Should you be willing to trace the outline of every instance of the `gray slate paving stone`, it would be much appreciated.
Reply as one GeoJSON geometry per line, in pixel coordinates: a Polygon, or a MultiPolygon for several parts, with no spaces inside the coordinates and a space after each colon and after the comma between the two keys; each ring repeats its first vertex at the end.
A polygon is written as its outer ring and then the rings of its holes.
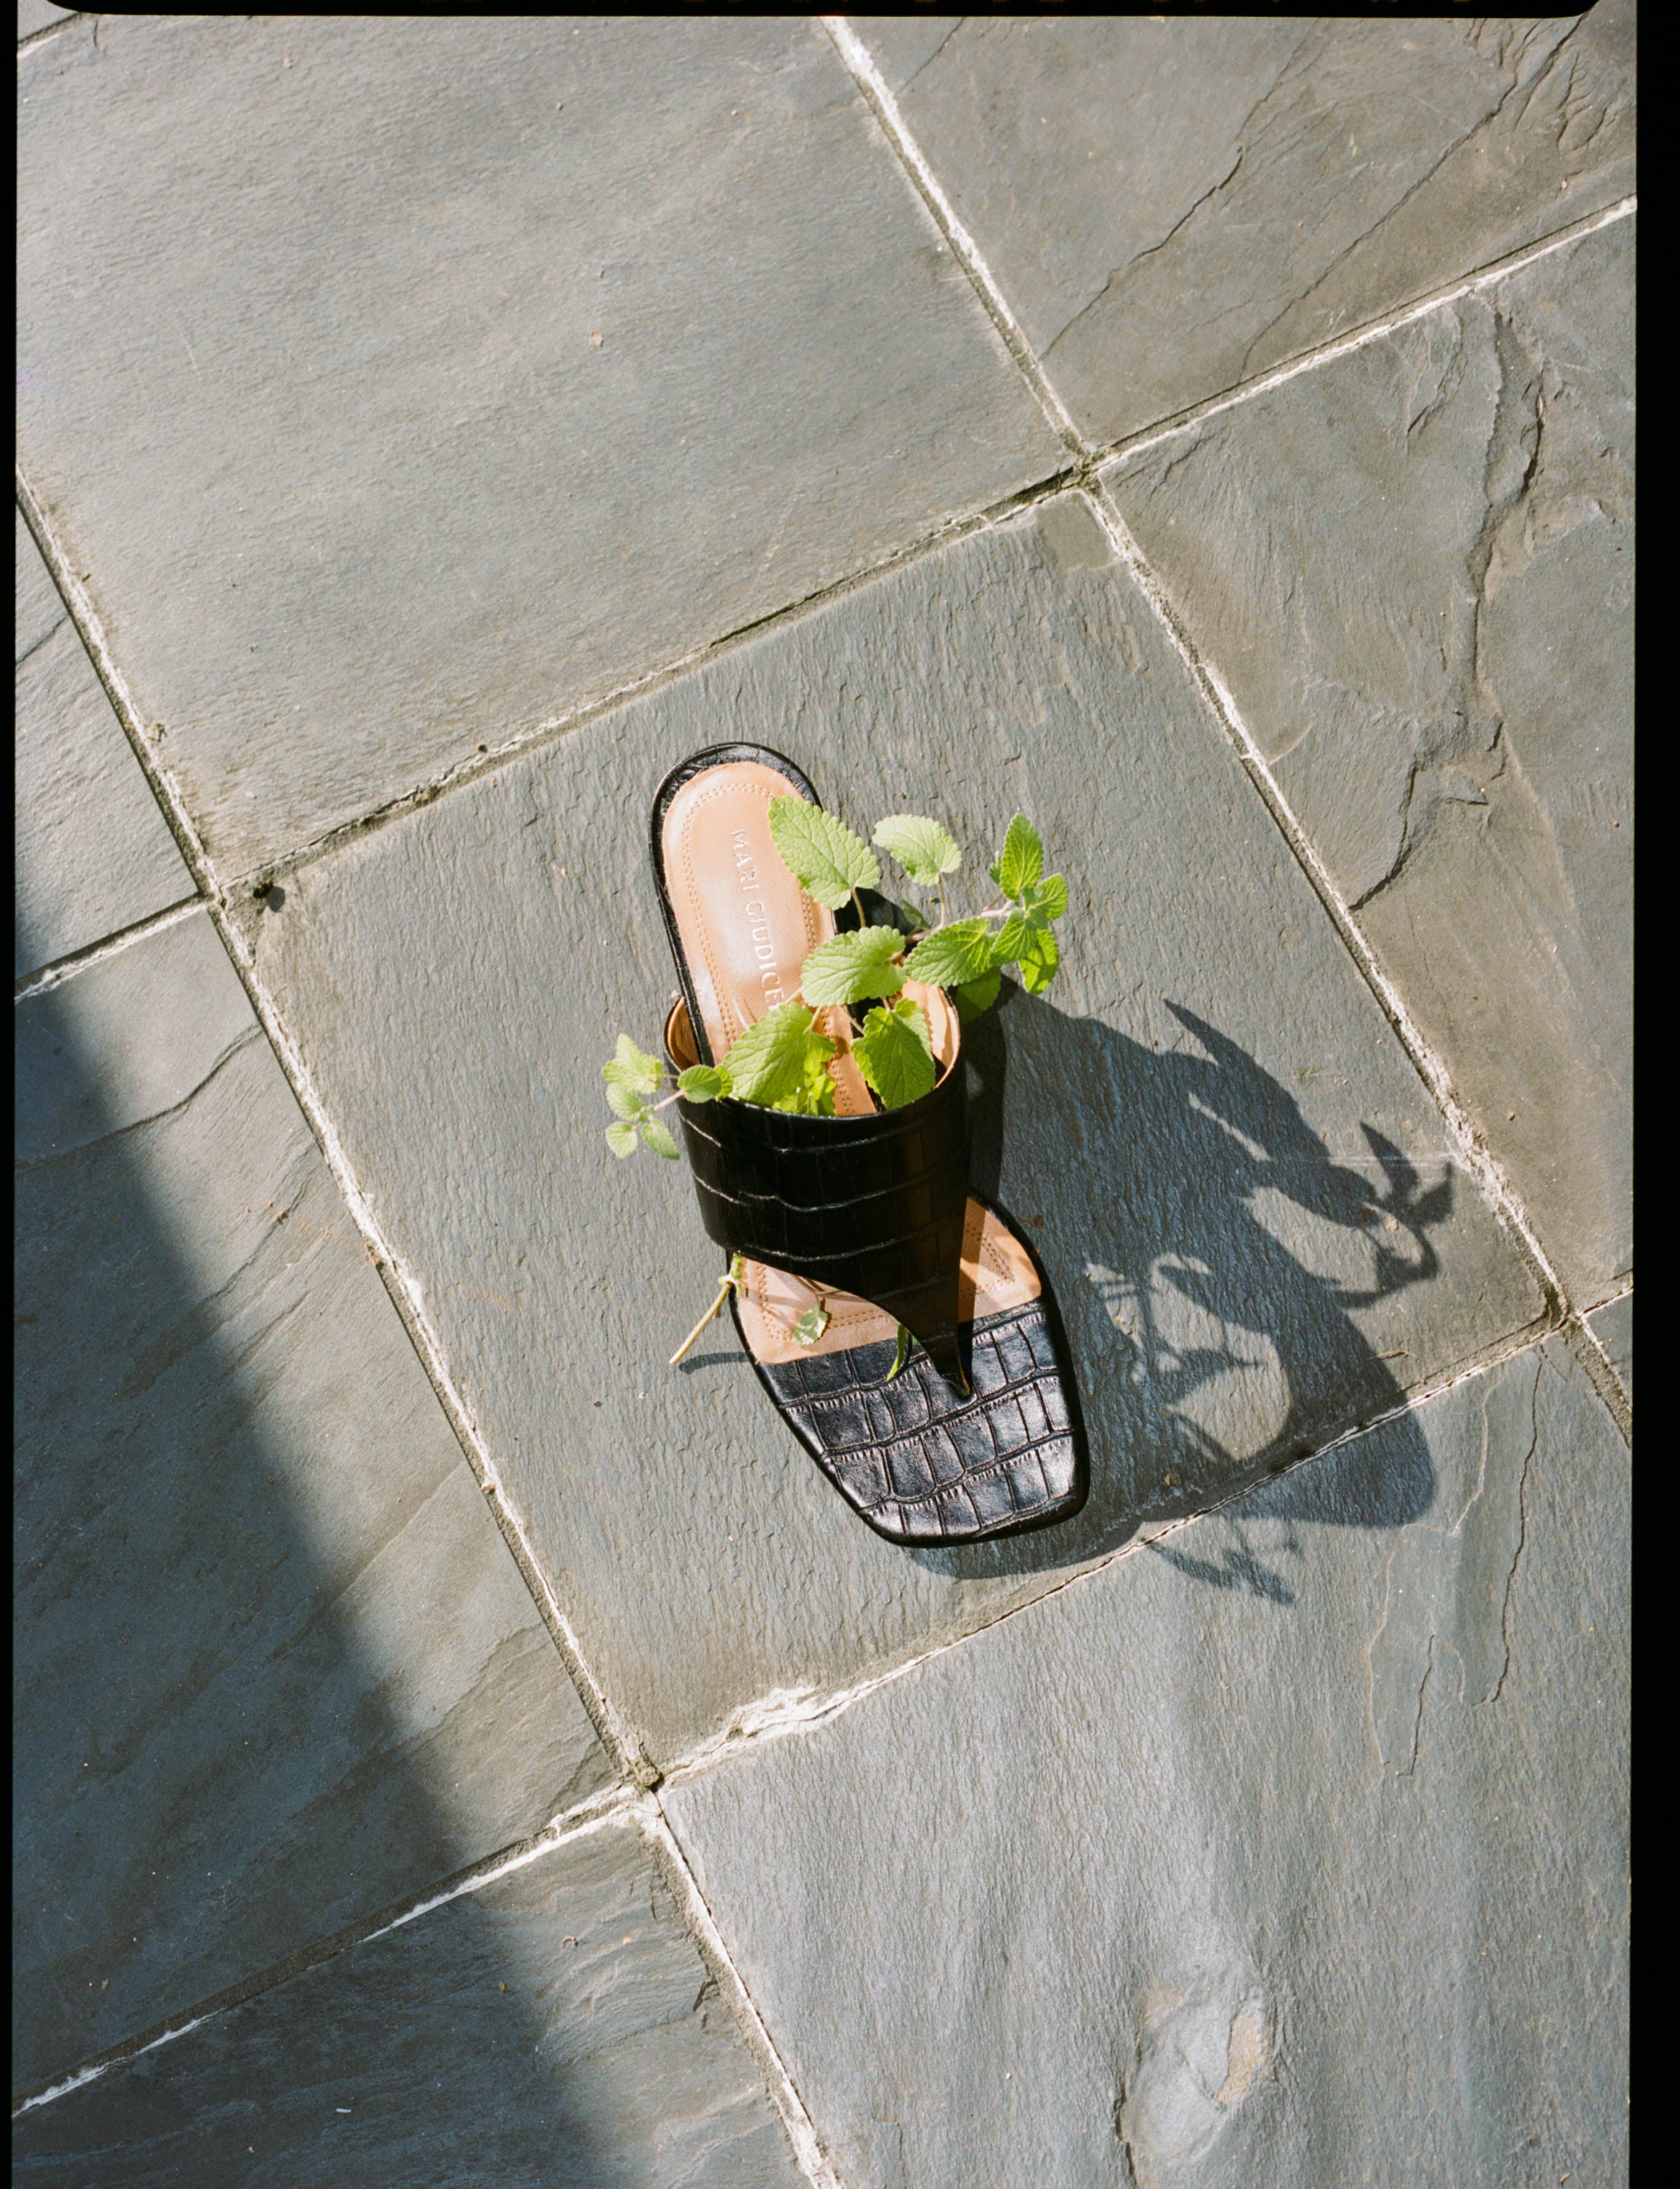
{"type": "Polygon", "coordinates": [[[217,859],[240,869],[279,854],[927,534],[949,512],[986,505],[1056,469],[1065,455],[821,29],[812,20],[473,17],[460,19],[100,18],[25,56],[21,88],[20,461],[82,566],[140,710],[217,859]]]}
{"type": "Polygon", "coordinates": [[[143,939],[20,1006],[14,1360],[18,1427],[14,1722],[15,2088],[36,2088],[99,2051],[524,1835],[611,1777],[604,1756],[206,914],[143,939]]]}
{"type": "Polygon", "coordinates": [[[1632,222],[1626,219],[1547,257],[1518,275],[1146,450],[1106,475],[1106,486],[1202,649],[1216,666],[1412,1014],[1448,1066],[1577,1298],[1600,1299],[1631,1267],[1632,727],[1632,222]]]}
{"type": "Polygon", "coordinates": [[[637,1834],[620,1826],[600,1830],[271,1990],[23,2119],[14,2132],[14,2181],[52,2189],[314,2189],[344,2180],[399,2189],[795,2189],[800,2177],[753,2062],[637,1834]]]}
{"type": "Polygon", "coordinates": [[[195,893],[192,880],[20,513],[15,515],[15,655],[14,726],[15,972],[20,976],[81,949],[195,893]]]}
{"type": "Polygon", "coordinates": [[[821,1728],[763,1744],[660,1796],[749,1988],[850,2189],[1059,2188],[1343,2189],[1351,2182],[1615,2182],[1626,2179],[1628,1453],[1578,1366],[1556,1338],[1391,1423],[891,1682],[821,1728]],[[1429,1507],[1394,1533],[1357,1526],[1365,1477],[1406,1466],[1425,1443],[1436,1481],[1429,1507]],[[1196,1568],[1225,1567],[1230,1586],[1202,1587],[1196,1568]]]}
{"type": "MultiPolygon", "coordinates": [[[[885,578],[286,877],[276,910],[248,909],[257,967],[406,1268],[597,1677],[662,1762],[721,1729],[750,1698],[850,1681],[1044,1592],[1075,1566],[1399,1400],[1541,1312],[1539,1291],[1468,1178],[1449,1164],[1441,1123],[1301,874],[1082,497],[1066,497],[885,578]],[[937,810],[982,867],[1011,810],[1029,810],[1071,882],[1065,972],[1049,999],[1016,997],[969,1045],[982,1086],[971,1176],[1015,1213],[1045,1258],[1066,1321],[1094,1443],[1094,1491],[1079,1522],[1014,1543],[911,1554],[873,1537],[834,1495],[765,1400],[726,1326],[676,1372],[664,1364],[715,1287],[717,1264],[681,1166],[608,1155],[599,1066],[620,1029],[654,1044],[675,979],[647,866],[646,823],[654,785],[673,761],[728,738],[784,749],[855,826],[891,811],[937,810]]],[[[1400,1519],[1427,1490],[1427,1471],[1372,1487],[1372,1524],[1400,1519]]]]}
{"type": "Polygon", "coordinates": [[[18,20],[18,36],[20,41],[42,30],[66,20],[74,11],[63,9],[47,4],[45,0],[19,0],[18,20]]]}
{"type": "Polygon", "coordinates": [[[1586,1321],[1606,1353],[1631,1402],[1632,1394],[1633,1297],[1631,1292],[1587,1315],[1586,1321]]]}
{"type": "Polygon", "coordinates": [[[1040,20],[858,19],[856,30],[874,53],[913,133],[1082,431],[1098,445],[1120,438],[1468,274],[1632,191],[1635,11],[1631,0],[1602,0],[1584,15],[1475,20],[1134,17],[1040,20]]]}

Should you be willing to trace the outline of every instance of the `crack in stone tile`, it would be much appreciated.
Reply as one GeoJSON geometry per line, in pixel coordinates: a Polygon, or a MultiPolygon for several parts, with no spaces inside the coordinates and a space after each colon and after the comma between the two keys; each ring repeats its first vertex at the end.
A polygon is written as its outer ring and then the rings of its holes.
{"type": "Polygon", "coordinates": [[[262,1027],[253,1024],[227,1045],[190,1089],[177,1100],[159,1110],[130,1120],[94,1137],[76,1140],[71,1145],[37,1159],[14,1165],[14,1176],[31,1176],[57,1162],[118,1143],[134,1132],[177,1118],[237,1055],[262,1036],[262,1027]]]}
{"type": "Polygon", "coordinates": [[[1506,1579],[1501,1618],[1501,1631],[1505,1658],[1494,1691],[1488,1700],[1491,1704],[1499,1700],[1511,1664],[1510,1615],[1512,1593],[1526,1539],[1526,1485],[1539,1434],[1537,1401],[1540,1381],[1546,1366],[1543,1353],[1536,1360],[1535,1383],[1530,1397],[1531,1430],[1530,1442],[1523,1461],[1519,1483],[1519,1522],[1518,1538],[1506,1579]]]}

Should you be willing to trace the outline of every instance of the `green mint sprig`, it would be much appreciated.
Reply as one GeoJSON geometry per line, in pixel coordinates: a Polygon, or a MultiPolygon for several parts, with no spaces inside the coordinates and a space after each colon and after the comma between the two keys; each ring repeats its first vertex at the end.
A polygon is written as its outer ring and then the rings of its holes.
{"type": "Polygon", "coordinates": [[[728,1076],[711,1066],[693,1066],[677,1075],[676,1089],[656,1103],[650,1099],[665,1085],[665,1068],[660,1060],[639,1049],[626,1035],[619,1035],[614,1058],[602,1067],[608,1101],[616,1121],[606,1129],[608,1145],[620,1159],[633,1154],[640,1139],[659,1156],[676,1160],[681,1152],[672,1134],[656,1113],[682,1095],[702,1103],[730,1092],[728,1076]]]}
{"type": "Polygon", "coordinates": [[[891,814],[877,824],[873,840],[919,888],[937,890],[939,919],[876,899],[900,925],[868,920],[861,892],[879,891],[882,872],[876,854],[835,816],[796,796],[772,800],[767,817],[776,851],[809,897],[831,912],[851,902],[859,924],[814,947],[803,963],[795,998],[771,1010],[738,1037],[719,1065],[687,1067],[668,1094],[662,1063],[620,1035],[615,1058],[602,1069],[614,1121],[606,1136],[614,1154],[626,1158],[640,1142],[670,1159],[680,1151],[659,1113],[680,1094],[693,1101],[728,1098],[795,1114],[834,1115],[835,1087],[829,1066],[841,1044],[816,1030],[817,1013],[837,1006],[874,1004],[848,1045],[861,1074],[885,1109],[920,1100],[936,1082],[938,1069],[925,1011],[901,995],[906,981],[949,990],[965,1022],[995,1004],[1004,970],[1015,965],[1028,993],[1043,993],[1056,974],[1061,953],[1053,925],[1067,911],[1068,887],[1061,875],[1044,876],[1043,841],[1024,814],[1013,817],[989,874],[1000,897],[981,914],[950,919],[944,884],[964,863],[959,846],[941,823],[922,815],[891,814]]]}

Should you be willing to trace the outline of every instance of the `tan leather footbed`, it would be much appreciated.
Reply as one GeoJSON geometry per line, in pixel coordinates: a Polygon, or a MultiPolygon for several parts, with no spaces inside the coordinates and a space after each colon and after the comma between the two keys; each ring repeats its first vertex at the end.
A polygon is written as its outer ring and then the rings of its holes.
{"type": "MultiPolygon", "coordinates": [[[[833,916],[806,897],[775,850],[767,823],[772,798],[802,795],[796,785],[762,762],[732,761],[710,768],[682,785],[667,808],[661,830],[665,883],[712,1060],[720,1061],[746,1027],[795,994],[806,954],[836,932],[833,916]]],[[[794,1338],[791,1327],[818,1297],[804,1280],[749,1262],[739,1316],[750,1349],[760,1360],[773,1362],[830,1353],[896,1337],[895,1320],[866,1302],[838,1292],[822,1298],[831,1320],[821,1339],[808,1346],[794,1338]]],[[[1037,1298],[1040,1287],[1029,1257],[994,1213],[969,1201],[959,1300],[964,1321],[1037,1298]]],[[[926,1009],[936,1055],[946,1071],[955,1066],[960,1042],[957,1016],[942,991],[908,983],[905,990],[926,1009]]],[[[864,1114],[874,1105],[856,1064],[845,1047],[829,1065],[838,1113],[864,1114]]],[[[680,1062],[697,1058],[685,1004],[673,1011],[668,1038],[680,1062]]],[[[844,1007],[818,1013],[818,1029],[844,1045],[851,1030],[844,1007]]]]}

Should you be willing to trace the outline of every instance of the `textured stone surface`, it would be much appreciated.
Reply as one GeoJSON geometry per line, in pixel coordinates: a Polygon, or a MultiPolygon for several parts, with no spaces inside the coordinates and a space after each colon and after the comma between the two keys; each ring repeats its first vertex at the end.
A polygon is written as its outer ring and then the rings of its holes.
{"type": "Polygon", "coordinates": [[[339,2181],[418,2189],[797,2189],[799,2173],[749,2056],[638,1835],[621,1826],[602,1830],[272,1990],[22,2120],[15,2140],[14,2181],[71,2189],[315,2189],[339,2181]]]}
{"type": "Polygon", "coordinates": [[[1631,1292],[1588,1315],[1586,1320],[1609,1357],[1631,1402],[1632,1393],[1632,1351],[1633,1297],[1631,1292]]]}
{"type": "Polygon", "coordinates": [[[474,16],[438,19],[99,18],[31,49],[22,62],[20,432],[24,467],[88,581],[117,656],[214,857],[240,865],[290,847],[930,531],[948,511],[986,504],[1060,463],[1062,452],[819,26],[807,19],[611,21],[474,16]]]}
{"type": "Polygon", "coordinates": [[[20,512],[15,517],[14,966],[19,976],[65,956],[193,894],[192,880],[20,512]]]}
{"type": "MultiPolygon", "coordinates": [[[[252,914],[259,977],[297,1037],[352,1162],[407,1265],[598,1677],[664,1758],[769,1688],[827,1685],[1044,1591],[1078,1564],[1376,1411],[1537,1314],[1538,1293],[1468,1179],[1448,1163],[1440,1118],[1140,596],[1112,566],[1089,502],[1071,496],[890,576],[286,878],[279,908],[252,914]],[[852,823],[931,806],[979,856],[1017,804],[1032,812],[1071,884],[1065,974],[1049,999],[1016,997],[970,1044],[982,1086],[971,1175],[1015,1213],[1044,1255],[1066,1322],[1093,1440],[1093,1496],[1079,1522],[1016,1543],[910,1553],[876,1540],[853,1519],[773,1414],[727,1335],[673,1373],[664,1363],[714,1288],[716,1265],[682,1167],[608,1156],[598,1066],[620,1027],[653,1044],[676,983],[645,859],[646,814],[665,768],[699,747],[733,737],[785,749],[852,823]]],[[[1428,1473],[1373,1485],[1372,1523],[1406,1517],[1428,1473]]]]}
{"type": "Polygon", "coordinates": [[[610,1776],[599,1745],[206,916],[195,913],[20,1006],[15,1331],[17,1451],[14,1649],[14,2088],[39,2085],[87,2056],[522,1835],[610,1776]]]}
{"type": "Polygon", "coordinates": [[[1583,1374],[1555,1338],[1104,1572],[890,1683],[822,1728],[766,1744],[661,1796],[788,2067],[851,2189],[1046,2189],[1110,2183],[1117,2189],[1343,2189],[1354,2182],[1614,2183],[1626,2179],[1627,1452],[1583,1374]],[[1428,1507],[1395,1530],[1360,1525],[1370,1479],[1411,1467],[1426,1446],[1435,1484],[1428,1507]]]}
{"type": "Polygon", "coordinates": [[[1608,205],[1633,188],[1634,9],[1631,0],[1602,0],[1584,15],[1469,20],[1143,17],[1036,20],[859,19],[857,31],[874,52],[914,133],[1081,428],[1098,444],[1137,431],[1608,205]]]}
{"type": "Polygon", "coordinates": [[[1445,1060],[1576,1297],[1599,1299],[1631,1266],[1632,221],[1605,229],[1491,289],[1158,445],[1112,473],[1108,488],[1198,642],[1216,665],[1422,1029],[1445,1060]]]}
{"type": "Polygon", "coordinates": [[[47,4],[47,0],[19,0],[18,21],[18,36],[20,40],[41,30],[65,20],[73,11],[63,9],[47,4]]]}

